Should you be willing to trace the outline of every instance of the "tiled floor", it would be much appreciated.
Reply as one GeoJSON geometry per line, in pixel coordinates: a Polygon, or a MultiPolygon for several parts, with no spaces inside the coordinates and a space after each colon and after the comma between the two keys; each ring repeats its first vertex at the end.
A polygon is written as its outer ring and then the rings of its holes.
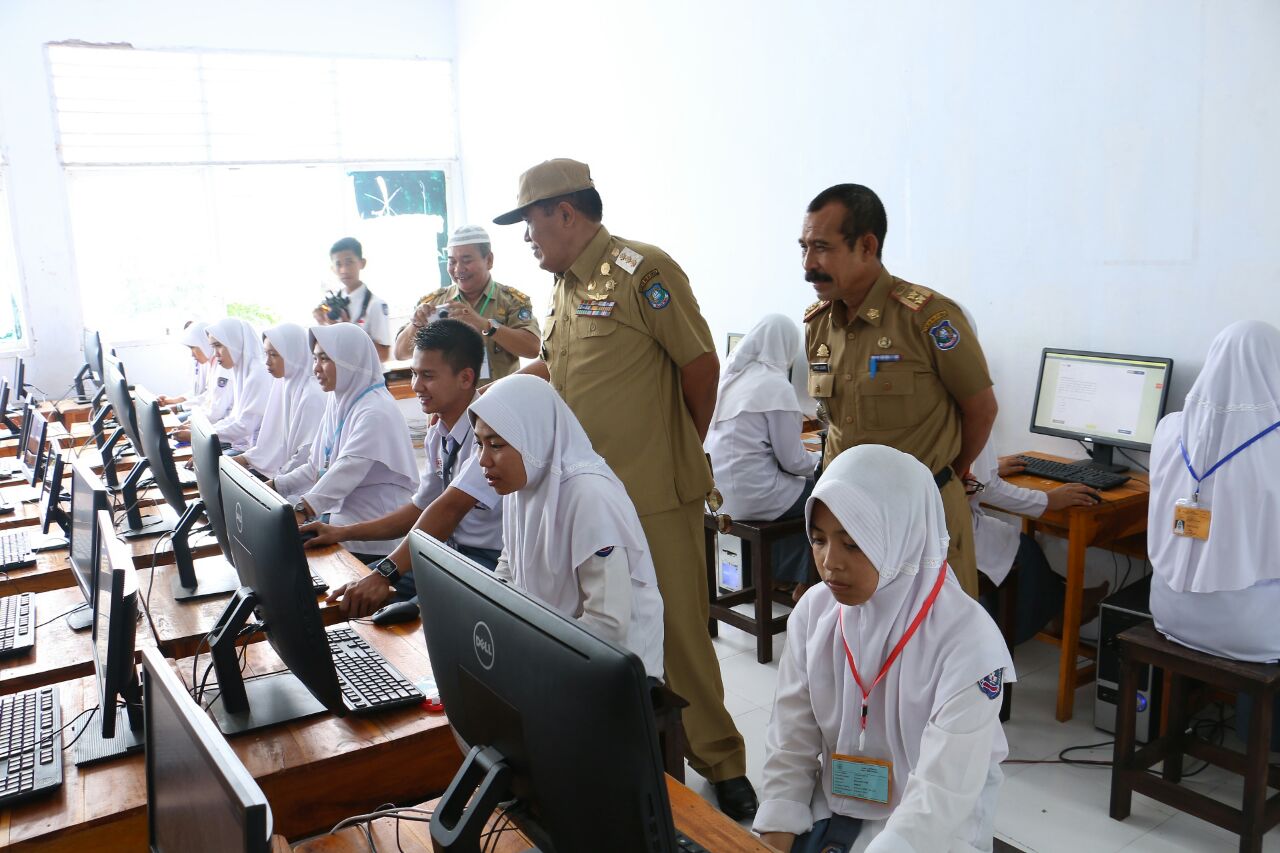
{"type": "MultiPolygon", "coordinates": [[[[1131,817],[1121,823],[1108,817],[1110,771],[1105,768],[1056,764],[1028,765],[1007,764],[996,823],[998,837],[1029,853],[1163,853],[1167,851],[1228,851],[1237,849],[1237,836],[1135,793],[1131,817]]],[[[1017,649],[1014,662],[1019,675],[1011,720],[1005,727],[1012,759],[1054,759],[1064,747],[1108,741],[1110,736],[1092,727],[1092,685],[1079,689],[1076,699],[1077,717],[1066,724],[1057,723],[1053,715],[1056,686],[1057,649],[1033,640],[1017,649]]],[[[753,637],[723,624],[715,643],[726,690],[726,703],[747,743],[748,776],[759,790],[764,756],[764,737],[770,717],[779,659],[785,644],[785,633],[775,639],[775,661],[766,665],[757,664],[753,637]]],[[[1242,787],[1240,778],[1210,766],[1188,783],[1218,799],[1238,805],[1242,787]]],[[[685,782],[714,803],[711,785],[689,770],[685,782]]],[[[1074,758],[1111,759],[1110,746],[1072,754],[1074,758]]],[[[1279,827],[1266,836],[1264,850],[1280,853],[1279,827]]]]}

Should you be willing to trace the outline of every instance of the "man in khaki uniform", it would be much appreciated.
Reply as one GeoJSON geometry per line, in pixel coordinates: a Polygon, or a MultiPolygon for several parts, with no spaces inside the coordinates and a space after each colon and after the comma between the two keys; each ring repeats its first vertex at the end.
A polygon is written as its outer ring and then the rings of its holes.
{"type": "Polygon", "coordinates": [[[418,303],[411,320],[398,334],[393,349],[395,359],[411,358],[417,331],[437,319],[442,308],[448,311],[448,316],[466,323],[484,336],[486,357],[477,383],[482,385],[519,371],[521,357],[535,358],[539,350],[539,326],[533,315],[531,300],[524,293],[496,282],[491,273],[494,259],[488,234],[480,226],[464,226],[454,231],[448,242],[448,270],[453,284],[424,296],[418,303]]]}
{"type": "Polygon", "coordinates": [[[978,581],[972,521],[963,479],[987,440],[998,408],[980,342],[957,304],[929,289],[891,276],[880,260],[887,225],[883,205],[870,189],[852,183],[826,189],[809,204],[801,238],[806,280],[812,283],[820,300],[805,311],[809,390],[830,417],[824,462],[851,446],[870,443],[883,444],[913,455],[933,471],[942,495],[950,539],[948,561],[964,589],[976,598],[978,581]]]}
{"type": "Polygon", "coordinates": [[[494,220],[499,224],[526,223],[526,236],[542,268],[557,275],[550,309],[546,317],[541,360],[524,369],[549,380],[578,417],[596,449],[623,482],[639,514],[655,566],[664,604],[666,678],[672,689],[691,703],[684,715],[690,766],[713,782],[722,810],[737,820],[755,814],[756,796],[745,774],[745,745],[724,705],[719,665],[707,631],[708,605],[702,505],[713,481],[702,443],[714,407],[719,368],[709,330],[682,269],[658,247],[612,236],[601,224],[602,205],[586,165],[572,160],[551,160],[534,167],[521,176],[516,209],[494,220]]]}

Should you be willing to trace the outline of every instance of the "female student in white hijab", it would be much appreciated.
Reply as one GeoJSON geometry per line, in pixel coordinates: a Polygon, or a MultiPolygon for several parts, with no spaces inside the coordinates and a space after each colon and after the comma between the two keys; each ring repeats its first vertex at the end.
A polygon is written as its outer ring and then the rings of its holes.
{"type": "Polygon", "coordinates": [[[222,442],[230,445],[233,451],[241,452],[255,443],[265,410],[271,386],[271,378],[266,369],[259,335],[247,321],[237,318],[225,318],[207,328],[206,334],[214,350],[218,363],[231,372],[229,385],[231,390],[229,412],[211,425],[222,442]]]}
{"type": "Polygon", "coordinates": [[[991,851],[992,824],[1007,744],[998,719],[1002,683],[1016,680],[1009,655],[998,630],[978,604],[965,593],[945,562],[948,540],[942,503],[930,472],[913,457],[882,445],[863,445],[846,450],[823,472],[805,511],[822,583],[809,590],[790,615],[788,644],[780,666],[774,712],[767,734],[762,798],[753,827],[767,843],[782,851],[991,851]]]}
{"type": "Polygon", "coordinates": [[[1212,342],[1203,368],[1187,394],[1183,411],[1169,414],[1159,422],[1152,442],[1148,545],[1153,571],[1150,604],[1156,627],[1173,640],[1208,653],[1244,661],[1269,662],[1280,658],[1280,561],[1280,483],[1280,330],[1261,321],[1243,321],[1228,326],[1212,342]]]}
{"type": "MultiPolygon", "coordinates": [[[[418,483],[418,470],[406,423],[386,387],[381,364],[372,341],[360,326],[343,323],[311,327],[309,339],[314,356],[314,373],[326,395],[326,406],[306,463],[272,480],[271,485],[295,504],[295,509],[307,518],[321,517],[335,526],[377,519],[410,502],[418,483]]],[[[371,541],[351,541],[346,544],[356,557],[369,564],[388,555],[399,543],[399,539],[371,541]]]]}
{"type": "Polygon", "coordinates": [[[479,454],[478,462],[494,490],[503,497],[504,548],[494,574],[599,636],[628,648],[641,658],[650,677],[663,678],[663,605],[645,536],[634,507],[621,482],[594,449],[576,417],[549,384],[533,376],[516,374],[494,382],[470,407],[479,454]]]}
{"type": "Polygon", "coordinates": [[[190,394],[171,396],[162,396],[158,399],[161,405],[172,406],[181,405],[184,410],[180,416],[181,421],[186,421],[187,412],[200,409],[213,422],[225,417],[230,408],[230,372],[217,363],[213,347],[207,335],[209,324],[203,321],[188,321],[179,341],[190,350],[193,362],[193,384],[190,394]]]}
{"type": "MultiPolygon", "coordinates": [[[[801,350],[801,333],[795,322],[782,314],[767,315],[746,334],[728,358],[719,385],[717,401],[705,443],[724,503],[720,511],[734,519],[768,521],[801,517],[813,485],[813,474],[822,454],[807,450],[801,442],[802,409],[789,374],[801,350]]],[[[773,546],[773,579],[778,583],[791,585],[803,592],[810,563],[808,542],[803,533],[777,541],[773,546]]]]}
{"type": "Polygon", "coordinates": [[[262,335],[266,370],[274,378],[256,443],[235,459],[254,468],[268,478],[274,478],[303,464],[310,455],[311,447],[326,407],[325,393],[311,372],[312,363],[307,331],[297,324],[283,323],[268,329],[262,335]]]}

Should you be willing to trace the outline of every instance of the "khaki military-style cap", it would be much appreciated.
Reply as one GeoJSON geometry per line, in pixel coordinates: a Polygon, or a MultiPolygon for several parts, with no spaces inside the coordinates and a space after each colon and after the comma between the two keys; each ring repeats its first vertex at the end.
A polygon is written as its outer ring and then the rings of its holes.
{"type": "Polygon", "coordinates": [[[571,159],[559,158],[545,161],[527,170],[520,176],[516,208],[495,218],[493,223],[501,225],[515,224],[521,220],[525,209],[531,204],[594,187],[588,165],[571,159]]]}

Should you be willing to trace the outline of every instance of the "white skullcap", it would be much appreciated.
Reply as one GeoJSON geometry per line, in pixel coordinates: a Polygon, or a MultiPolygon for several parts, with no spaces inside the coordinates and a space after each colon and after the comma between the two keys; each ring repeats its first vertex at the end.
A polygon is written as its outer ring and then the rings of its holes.
{"type": "Polygon", "coordinates": [[[466,225],[456,229],[450,237],[447,244],[447,248],[470,245],[487,244],[492,241],[483,227],[474,225],[466,225]]]}

